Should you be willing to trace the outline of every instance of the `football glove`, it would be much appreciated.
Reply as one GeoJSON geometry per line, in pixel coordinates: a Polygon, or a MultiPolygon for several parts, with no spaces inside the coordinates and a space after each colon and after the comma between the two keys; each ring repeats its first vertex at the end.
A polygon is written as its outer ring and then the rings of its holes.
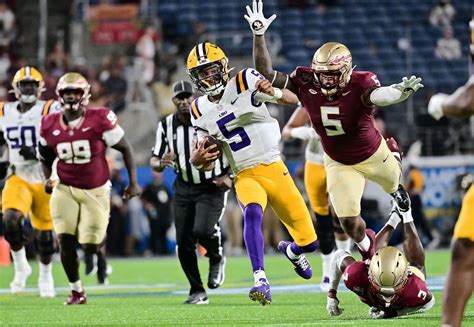
{"type": "Polygon", "coordinates": [[[368,312],[371,319],[383,319],[385,314],[385,312],[374,307],[370,307],[368,312]]]}
{"type": "Polygon", "coordinates": [[[428,112],[434,119],[438,120],[444,116],[444,114],[442,106],[444,99],[449,95],[441,93],[440,93],[433,95],[430,100],[428,106],[428,112]]]}
{"type": "Polygon", "coordinates": [[[411,93],[415,93],[416,92],[425,85],[421,84],[421,78],[413,76],[412,76],[408,79],[407,77],[403,77],[402,82],[400,83],[391,85],[391,88],[392,87],[400,91],[408,97],[411,93]]]}
{"type": "Polygon", "coordinates": [[[37,160],[36,150],[35,147],[30,147],[23,145],[20,149],[19,154],[26,160],[37,160]]]}
{"type": "Polygon", "coordinates": [[[264,17],[263,12],[263,0],[253,0],[251,9],[247,4],[246,9],[248,15],[244,15],[244,18],[247,20],[254,35],[263,35],[268,28],[272,22],[276,18],[276,14],[275,14],[268,18],[268,19],[264,17]]]}
{"type": "Polygon", "coordinates": [[[331,316],[336,316],[341,315],[344,309],[340,308],[339,305],[339,300],[336,298],[327,297],[327,304],[326,308],[328,312],[331,316]]]}

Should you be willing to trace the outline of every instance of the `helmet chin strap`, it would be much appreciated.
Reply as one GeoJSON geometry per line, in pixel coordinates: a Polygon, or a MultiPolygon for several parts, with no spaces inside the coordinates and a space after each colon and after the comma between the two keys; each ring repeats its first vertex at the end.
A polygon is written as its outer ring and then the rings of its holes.
{"type": "Polygon", "coordinates": [[[20,101],[27,104],[30,104],[36,101],[37,99],[36,95],[22,95],[24,94],[20,95],[20,101]]]}

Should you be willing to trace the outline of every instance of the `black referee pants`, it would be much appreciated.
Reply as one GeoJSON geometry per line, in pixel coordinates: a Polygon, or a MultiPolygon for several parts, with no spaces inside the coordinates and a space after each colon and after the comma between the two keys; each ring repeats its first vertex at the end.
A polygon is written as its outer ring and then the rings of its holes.
{"type": "Polygon", "coordinates": [[[227,198],[225,193],[210,182],[204,182],[201,184],[190,184],[183,181],[178,178],[174,185],[175,192],[174,211],[177,244],[178,248],[178,257],[182,268],[190,284],[191,288],[189,294],[205,291],[199,272],[196,251],[196,244],[197,242],[207,250],[206,256],[209,258],[210,264],[218,263],[222,258],[222,246],[221,233],[219,221],[222,218],[227,198]]]}

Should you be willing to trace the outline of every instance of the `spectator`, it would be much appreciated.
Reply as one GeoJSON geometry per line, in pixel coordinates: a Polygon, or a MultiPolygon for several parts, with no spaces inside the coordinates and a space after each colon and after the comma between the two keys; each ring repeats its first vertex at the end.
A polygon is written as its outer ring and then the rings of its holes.
{"type": "Polygon", "coordinates": [[[125,97],[127,90],[127,82],[124,77],[124,72],[125,64],[122,58],[118,58],[114,60],[114,63],[111,68],[109,77],[103,82],[106,92],[109,97],[109,107],[116,113],[118,113],[125,109],[125,97]]]}
{"type": "Polygon", "coordinates": [[[7,5],[5,0],[0,0],[0,42],[9,45],[12,39],[14,31],[15,20],[15,16],[14,14],[7,5]]]}
{"type": "Polygon", "coordinates": [[[435,49],[435,56],[441,59],[448,60],[448,61],[457,59],[461,58],[462,53],[461,48],[461,44],[459,40],[454,37],[453,30],[451,27],[446,27],[443,32],[443,37],[437,41],[437,45],[435,49]]]}
{"type": "Polygon", "coordinates": [[[429,17],[430,25],[435,26],[442,27],[442,28],[450,26],[456,11],[452,5],[450,0],[440,0],[436,6],[432,9],[429,17]]]}
{"type": "Polygon", "coordinates": [[[171,193],[163,183],[161,173],[153,172],[153,180],[144,188],[142,195],[142,200],[144,204],[144,208],[150,224],[150,250],[156,255],[165,255],[170,254],[167,245],[167,232],[170,227],[172,222],[171,209],[171,193]]]}

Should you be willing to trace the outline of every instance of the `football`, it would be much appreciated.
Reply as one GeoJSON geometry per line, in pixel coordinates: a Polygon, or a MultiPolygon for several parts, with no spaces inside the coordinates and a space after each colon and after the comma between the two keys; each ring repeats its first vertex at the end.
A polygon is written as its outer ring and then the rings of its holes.
{"type": "Polygon", "coordinates": [[[207,148],[215,144],[217,147],[210,151],[210,153],[214,153],[217,152],[222,153],[222,145],[221,141],[217,140],[214,136],[209,136],[206,136],[204,142],[205,142],[204,147],[207,148]]]}

